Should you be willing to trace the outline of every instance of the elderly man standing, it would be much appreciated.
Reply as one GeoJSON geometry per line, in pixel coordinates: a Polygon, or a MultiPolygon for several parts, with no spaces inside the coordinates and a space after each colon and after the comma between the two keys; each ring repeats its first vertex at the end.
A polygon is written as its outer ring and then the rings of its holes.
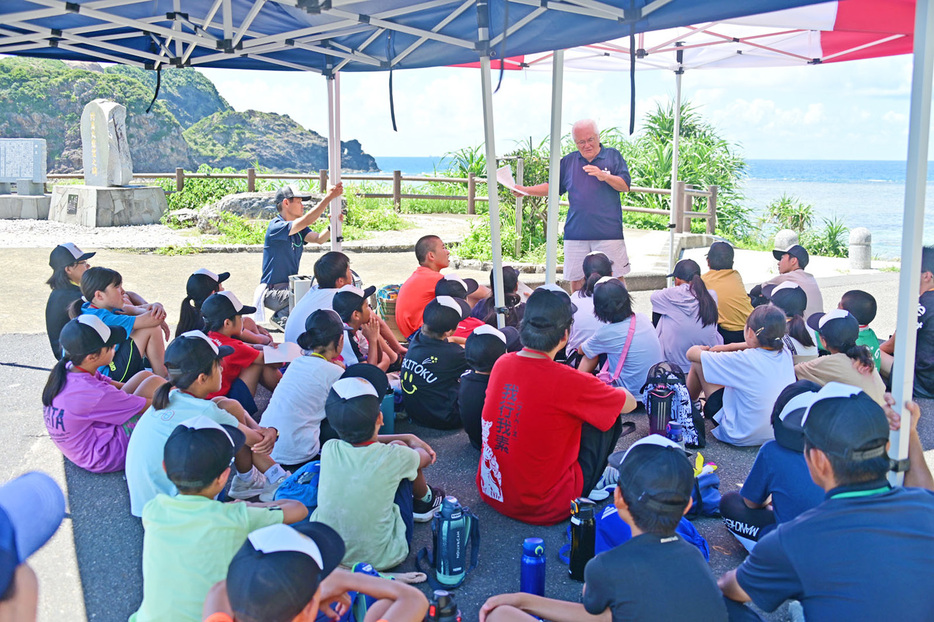
{"type": "MultiPolygon", "coordinates": [[[[601,145],[597,124],[592,120],[581,120],[572,125],[572,137],[579,151],[563,156],[560,166],[559,196],[567,193],[570,205],[564,230],[564,277],[571,282],[573,291],[579,290],[584,284],[583,261],[588,252],[602,251],[613,263],[613,276],[621,278],[631,271],[623,233],[620,193],[629,191],[631,179],[626,162],[617,150],[601,145]]],[[[536,196],[548,196],[549,183],[533,186],[516,186],[517,190],[536,196]]]]}
{"type": "Polygon", "coordinates": [[[332,200],[343,193],[342,184],[338,183],[330,189],[323,199],[311,210],[305,213],[303,201],[311,198],[310,194],[301,192],[292,185],[282,187],[276,192],[275,199],[278,215],[269,223],[264,241],[261,284],[262,293],[257,295],[257,303],[275,312],[272,320],[283,327],[289,313],[289,294],[288,289],[289,277],[298,273],[299,266],[304,244],[311,242],[321,244],[330,238],[330,227],[321,233],[314,232],[309,227],[323,212],[332,200]]]}

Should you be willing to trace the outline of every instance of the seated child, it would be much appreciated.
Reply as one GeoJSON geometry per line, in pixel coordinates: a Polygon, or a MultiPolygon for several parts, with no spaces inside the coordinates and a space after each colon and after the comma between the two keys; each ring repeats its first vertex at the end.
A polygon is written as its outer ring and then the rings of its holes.
{"type": "Polygon", "coordinates": [[[571,299],[576,308],[566,349],[569,357],[569,363],[575,366],[580,356],[577,350],[588,338],[594,334],[601,323],[594,314],[593,294],[596,283],[604,277],[612,277],[613,263],[605,254],[599,251],[592,251],[585,256],[582,267],[585,280],[582,288],[571,294],[571,299]]]}
{"type": "Polygon", "coordinates": [[[55,247],[50,254],[49,265],[53,270],[52,276],[45,282],[52,290],[48,299],[45,312],[46,329],[53,355],[57,360],[62,357],[61,348],[58,339],[62,329],[69,320],[68,310],[75,301],[81,298],[80,282],[83,274],[90,266],[88,261],[97,253],[93,252],[86,253],[70,242],[55,247]]]}
{"type": "Polygon", "coordinates": [[[366,619],[400,622],[422,622],[428,609],[427,599],[418,589],[402,582],[338,568],[345,551],[345,545],[339,534],[323,523],[303,522],[292,526],[274,525],[252,532],[229,565],[226,578],[212,588],[205,602],[203,617],[206,622],[315,620],[322,619],[319,610],[323,592],[338,599],[349,598],[351,593],[369,597],[376,601],[368,606],[366,619]]]}
{"type": "Polygon", "coordinates": [[[877,311],[877,304],[875,298],[870,294],[861,290],[850,290],[843,295],[837,308],[846,310],[857,319],[859,326],[859,335],[856,341],[856,345],[865,346],[870,350],[876,370],[881,370],[881,359],[880,342],[873,329],[868,326],[875,318],[877,311]]]}
{"type": "Polygon", "coordinates": [[[464,301],[468,306],[468,315],[462,319],[450,340],[462,345],[474,329],[485,324],[483,320],[469,315],[470,308],[467,299],[469,295],[477,291],[478,285],[476,280],[468,278],[462,279],[454,274],[448,274],[438,281],[435,287],[435,297],[447,296],[464,301]]]}
{"type": "Polygon", "coordinates": [[[465,347],[466,359],[472,369],[461,377],[459,392],[459,404],[461,421],[472,446],[479,450],[481,446],[481,420],[486,391],[493,366],[497,359],[507,352],[507,338],[501,331],[486,324],[484,324],[474,330],[467,339],[465,347]]]}
{"type": "Polygon", "coordinates": [[[347,545],[342,564],[349,566],[362,561],[368,562],[377,570],[389,569],[401,563],[408,555],[414,522],[429,522],[442,503],[444,492],[427,484],[422,470],[435,462],[436,456],[430,446],[413,435],[378,435],[383,419],[380,409],[381,394],[369,381],[358,377],[343,377],[331,387],[326,404],[327,417],[341,438],[325,442],[321,454],[321,468],[318,491],[318,506],[311,519],[329,525],[341,535],[347,545]]]}
{"type": "Polygon", "coordinates": [[[786,333],[783,339],[786,348],[792,355],[792,360],[795,365],[816,359],[819,354],[813,333],[809,331],[803,315],[807,306],[807,295],[801,287],[791,282],[786,281],[777,285],[767,285],[762,287],[762,293],[772,304],[780,309],[785,313],[786,321],[786,333]]]}
{"type": "Polygon", "coordinates": [[[126,332],[120,327],[109,327],[96,315],[84,314],[68,322],[62,330],[59,341],[66,352],[52,370],[42,395],[45,424],[52,440],[67,458],[80,467],[97,474],[123,470],[130,434],[138,419],[151,404],[156,389],[166,380],[147,371],[140,371],[125,383],[117,382],[99,373],[97,368],[108,365],[113,358],[115,346],[126,339],[126,332]]]}
{"type": "Polygon", "coordinates": [[[817,333],[822,348],[831,353],[808,362],[795,365],[795,375],[800,380],[810,380],[822,386],[830,382],[838,382],[857,387],[865,392],[881,406],[885,406],[884,398],[885,388],[884,382],[875,367],[869,348],[855,344],[859,333],[859,322],[850,313],[842,309],[835,309],[827,313],[817,313],[808,318],[808,326],[817,333]]]}
{"type": "Polygon", "coordinates": [[[218,390],[221,380],[222,359],[232,353],[230,346],[218,346],[200,331],[192,331],[174,339],[165,352],[170,380],[156,391],[152,406],[143,414],[134,430],[127,450],[126,476],[133,516],[141,516],[146,503],[161,493],[172,496],[178,493],[175,485],[168,479],[162,466],[162,453],[166,440],[177,425],[200,414],[224,425],[236,426],[245,434],[247,447],[237,453],[235,464],[237,473],[227,494],[232,498],[248,499],[259,495],[262,501],[270,501],[279,485],[289,475],[269,457],[278,435],[277,429],[260,427],[235,400],[224,398],[207,399],[208,395],[218,390]]]}
{"type": "MultiPolygon", "coordinates": [[[[517,270],[510,266],[503,266],[502,273],[504,301],[507,312],[505,316],[505,326],[519,327],[524,311],[525,304],[518,292],[519,280],[517,270]]],[[[476,303],[471,312],[471,316],[479,319],[492,326],[497,326],[497,313],[495,307],[494,295],[489,296],[476,303]]],[[[493,283],[494,271],[490,272],[490,292],[494,291],[493,283]]]]}
{"type": "Polygon", "coordinates": [[[142,517],[144,530],[142,569],[143,573],[143,599],[138,611],[130,617],[130,622],[163,621],[200,621],[204,602],[212,586],[226,576],[228,566],[251,531],[270,525],[299,522],[307,517],[307,508],[296,500],[283,500],[262,504],[224,503],[214,500],[226,485],[234,455],[244,447],[245,435],[234,426],[223,426],[206,416],[196,416],[174,427],[163,447],[163,465],[168,477],[178,489],[178,497],[160,494],[145,504],[142,517]]]}
{"type": "Polygon", "coordinates": [[[800,380],[785,388],[776,400],[771,419],[775,440],[766,442],[759,450],[754,463],[740,491],[730,491],[721,496],[720,511],[726,527],[749,552],[757,542],[778,524],[789,521],[805,511],[817,506],[824,500],[825,494],[811,479],[804,456],[804,436],[801,424],[802,415],[815,398],[820,386],[807,380],[800,380]]]}
{"type": "Polygon", "coordinates": [[[541,618],[556,622],[579,622],[583,620],[685,620],[726,621],[727,612],[720,590],[705,560],[697,548],[678,537],[674,530],[691,505],[691,494],[694,482],[693,470],[683,451],[671,441],[659,435],[652,435],[635,442],[625,454],[619,470],[619,481],[614,494],[614,503],[621,518],[630,526],[633,537],[617,547],[599,554],[586,564],[582,603],[572,603],[524,593],[503,594],[489,598],[480,610],[480,619],[489,622],[533,621],[541,618]],[[676,580],[671,573],[676,569],[676,580]]]}
{"type": "Polygon", "coordinates": [[[341,318],[344,324],[345,337],[341,354],[345,366],[366,362],[377,366],[385,372],[398,356],[380,335],[380,323],[378,315],[372,313],[368,300],[375,290],[374,285],[362,290],[353,285],[344,285],[333,295],[332,306],[341,318]],[[361,334],[366,346],[360,341],[361,334]]]}
{"type": "Polygon", "coordinates": [[[108,268],[91,267],[81,277],[81,291],[86,303],[80,299],[74,302],[68,313],[73,317],[83,314],[97,315],[109,326],[120,326],[130,338],[117,346],[114,359],[110,364],[99,369],[100,373],[120,382],[125,382],[143,368],[142,356],[146,357],[154,373],[167,378],[164,362],[165,339],[169,337],[169,329],[165,321],[166,313],[161,304],[155,303],[138,306],[126,304],[121,274],[108,268]]]}
{"type": "Polygon", "coordinates": [[[745,343],[716,346],[694,346],[688,350],[687,357],[693,363],[686,382],[692,399],[696,400],[702,391],[706,397],[704,415],[718,424],[711,432],[720,441],[739,446],[759,446],[774,437],[770,421],[771,408],[781,391],[795,380],[791,354],[784,346],[783,338],[786,330],[785,313],[775,306],[767,304],[755,308],[747,319],[745,330],[745,343]]]}
{"type": "Polygon", "coordinates": [[[257,309],[242,304],[232,292],[222,291],[209,297],[202,306],[202,312],[208,337],[218,345],[230,346],[234,352],[224,359],[221,386],[219,390],[209,395],[208,398],[227,396],[239,402],[250,415],[255,415],[258,409],[254,400],[257,385],[261,384],[272,392],[282,377],[278,364],[266,364],[261,347],[248,344],[239,339],[243,329],[243,316],[254,313],[257,309]]]}
{"type": "Polygon", "coordinates": [[[318,309],[308,316],[305,323],[306,330],[298,337],[298,345],[304,349],[306,354],[291,362],[271,398],[268,406],[263,415],[263,423],[278,430],[280,436],[270,456],[286,469],[293,472],[319,456],[321,424],[325,419],[325,402],[330,388],[345,370],[337,359],[341,350],[344,337],[343,324],[337,313],[329,309],[318,309]]]}
{"type": "Polygon", "coordinates": [[[460,377],[468,367],[463,347],[449,341],[462,318],[463,308],[457,300],[449,296],[442,296],[430,301],[423,312],[423,326],[411,337],[406,355],[403,361],[400,377],[405,409],[411,420],[418,424],[437,429],[455,429],[461,427],[458,401],[459,381],[460,377]]]}
{"type": "MultiPolygon", "coordinates": [[[[204,322],[201,312],[202,305],[209,296],[224,290],[223,282],[230,277],[229,271],[218,274],[203,268],[194,272],[188,279],[186,286],[186,297],[182,302],[180,312],[179,321],[176,327],[176,336],[194,330],[204,331],[204,322]]],[[[239,337],[243,342],[265,345],[271,345],[273,340],[268,330],[256,324],[252,318],[243,316],[243,329],[239,337]]]]}

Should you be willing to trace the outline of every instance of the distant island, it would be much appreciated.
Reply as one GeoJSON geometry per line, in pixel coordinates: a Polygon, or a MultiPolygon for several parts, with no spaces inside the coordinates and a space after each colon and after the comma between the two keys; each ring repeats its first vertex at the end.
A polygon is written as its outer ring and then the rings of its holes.
{"type": "MultiPolygon", "coordinates": [[[[203,163],[218,168],[244,169],[256,165],[279,172],[307,173],[327,167],[327,138],[303,127],[288,116],[251,110],[235,111],[208,78],[194,69],[167,68],[162,71],[160,92],[151,112],[146,113],[155,92],[156,72],[123,65],[105,66],[94,63],[22,58],[0,58],[0,137],[45,138],[48,146],[48,172],[53,173],[81,172],[83,166],[79,124],[83,107],[94,98],[107,98],[127,107],[127,131],[135,172],[173,172],[178,166],[192,171],[203,163]]],[[[364,151],[357,140],[342,141],[342,168],[355,171],[379,171],[376,160],[364,151]]]]}

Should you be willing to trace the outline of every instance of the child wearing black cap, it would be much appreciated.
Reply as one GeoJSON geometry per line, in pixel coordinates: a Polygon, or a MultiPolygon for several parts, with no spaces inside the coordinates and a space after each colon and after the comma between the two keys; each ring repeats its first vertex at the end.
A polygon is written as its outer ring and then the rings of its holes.
{"type": "Polygon", "coordinates": [[[449,296],[442,296],[432,300],[424,309],[422,327],[412,335],[400,374],[401,386],[406,413],[413,422],[436,429],[455,429],[462,426],[459,411],[458,395],[460,377],[468,368],[464,348],[447,340],[453,334],[463,317],[464,309],[458,300],[449,296]]]}
{"type": "Polygon", "coordinates": [[[163,466],[168,477],[178,489],[179,496],[158,495],[146,504],[142,516],[145,533],[143,544],[143,600],[138,611],[129,619],[134,622],[154,620],[199,621],[204,601],[211,587],[227,575],[227,567],[250,532],[269,525],[299,522],[307,517],[307,507],[293,499],[260,504],[220,503],[214,499],[226,486],[234,456],[244,446],[245,435],[235,427],[221,425],[208,417],[198,416],[176,426],[165,443],[163,451],[163,466]]]}
{"type": "Polygon", "coordinates": [[[786,281],[777,285],[766,285],[762,287],[763,296],[775,306],[782,310],[785,314],[786,320],[786,333],[783,339],[786,348],[792,355],[793,363],[797,364],[811,361],[817,358],[819,353],[813,334],[809,329],[803,315],[807,306],[807,295],[801,287],[794,283],[786,281]]]}
{"type": "MultiPolygon", "coordinates": [[[[525,304],[518,292],[518,270],[511,266],[502,266],[502,277],[505,307],[507,311],[505,315],[505,325],[518,328],[524,313],[525,304]]],[[[497,325],[497,314],[493,297],[489,296],[476,303],[471,312],[471,316],[482,320],[493,327],[497,325]]],[[[490,289],[492,292],[493,286],[494,271],[490,272],[490,289]]]]}
{"type": "MultiPolygon", "coordinates": [[[[468,278],[463,280],[455,274],[447,274],[435,286],[435,297],[446,296],[461,300],[469,307],[468,296],[476,292],[479,287],[476,280],[468,278]]],[[[474,329],[485,324],[483,320],[468,315],[461,320],[449,340],[456,343],[463,345],[474,329]]]]}
{"type": "Polygon", "coordinates": [[[341,354],[344,364],[348,366],[364,362],[375,365],[385,372],[399,357],[381,336],[379,318],[370,308],[369,299],[376,290],[373,285],[364,290],[349,284],[341,287],[334,295],[332,302],[333,308],[341,318],[344,324],[345,337],[341,354]]]}
{"type": "MultiPolygon", "coordinates": [[[[202,267],[189,276],[186,286],[186,295],[181,304],[179,319],[175,334],[179,335],[192,330],[204,330],[204,320],[201,313],[201,309],[204,302],[208,297],[225,289],[222,283],[230,277],[229,271],[217,274],[202,267]]],[[[239,336],[240,340],[249,343],[265,345],[271,345],[273,340],[268,330],[256,324],[252,318],[243,316],[243,328],[239,336]]]]}
{"type": "Polygon", "coordinates": [[[444,492],[427,484],[423,470],[435,462],[436,454],[429,445],[414,435],[379,435],[378,431],[383,423],[380,402],[388,384],[384,374],[372,366],[359,365],[355,368],[366,368],[369,379],[346,374],[331,387],[325,407],[328,419],[341,438],[326,442],[322,449],[317,508],[311,519],[328,524],[341,534],[347,546],[343,563],[369,562],[377,571],[391,568],[404,561],[409,552],[414,522],[429,522],[444,498],[444,492]]]}
{"type": "Polygon", "coordinates": [[[619,481],[614,493],[614,503],[620,516],[631,528],[633,538],[593,558],[586,565],[582,603],[566,602],[523,593],[505,594],[489,598],[480,610],[480,622],[530,621],[541,618],[557,622],[578,622],[590,616],[601,616],[599,620],[684,620],[726,621],[727,613],[721,594],[705,560],[699,551],[676,535],[675,528],[692,505],[693,470],[682,448],[661,435],[652,435],[634,443],[624,455],[619,471],[619,481]],[[671,574],[676,569],[676,581],[671,574]]]}
{"type": "Polygon", "coordinates": [[[66,323],[59,338],[65,354],[53,368],[42,394],[45,424],[52,440],[65,456],[80,467],[95,473],[119,471],[124,468],[129,437],[138,419],[151,404],[153,396],[158,387],[165,383],[165,379],[144,370],[137,373],[124,384],[98,373],[98,368],[113,361],[115,345],[126,339],[126,333],[119,327],[109,327],[96,315],[82,315],[66,323]]]}
{"type": "Polygon", "coordinates": [[[228,494],[233,498],[248,499],[259,495],[262,502],[271,500],[279,484],[288,474],[269,456],[278,435],[276,428],[259,426],[236,400],[225,398],[207,399],[207,395],[216,391],[221,383],[221,360],[233,351],[227,346],[219,346],[198,330],[176,337],[165,352],[170,381],[156,390],[152,406],[143,414],[134,430],[127,450],[126,477],[130,495],[131,513],[140,517],[146,503],[161,493],[173,496],[177,491],[162,467],[162,453],[166,440],[177,424],[197,416],[206,416],[218,423],[236,427],[245,434],[248,448],[237,453],[235,465],[237,471],[228,494]]]}
{"type": "Polygon", "coordinates": [[[52,290],[48,299],[45,313],[46,329],[53,355],[59,360],[62,356],[61,348],[58,339],[62,329],[69,320],[68,308],[81,297],[80,283],[82,275],[90,267],[88,260],[94,256],[95,252],[85,253],[74,244],[69,242],[55,247],[50,254],[49,264],[54,273],[46,282],[52,290]]]}
{"type": "Polygon", "coordinates": [[[241,340],[244,323],[243,316],[254,313],[257,309],[242,304],[231,291],[222,291],[210,296],[202,305],[202,315],[204,319],[207,335],[219,345],[226,345],[234,351],[224,359],[221,388],[207,397],[228,396],[240,402],[250,415],[255,415],[258,409],[253,398],[259,383],[272,392],[278,384],[282,376],[277,364],[266,364],[262,350],[241,340]]]}
{"type": "Polygon", "coordinates": [[[344,555],[345,547],[340,535],[323,523],[303,522],[293,526],[277,525],[262,528],[251,533],[230,564],[226,580],[215,584],[204,603],[204,622],[304,622],[319,619],[320,608],[348,597],[351,592],[377,600],[367,608],[367,619],[400,622],[422,622],[429,606],[427,600],[419,590],[400,581],[392,581],[362,573],[351,572],[338,567],[344,555]]]}
{"type": "Polygon", "coordinates": [[[486,324],[484,324],[474,330],[466,340],[465,349],[466,358],[472,369],[461,377],[459,391],[459,407],[462,424],[472,446],[479,450],[481,446],[481,421],[486,391],[494,364],[507,350],[507,339],[503,332],[486,324]]]}

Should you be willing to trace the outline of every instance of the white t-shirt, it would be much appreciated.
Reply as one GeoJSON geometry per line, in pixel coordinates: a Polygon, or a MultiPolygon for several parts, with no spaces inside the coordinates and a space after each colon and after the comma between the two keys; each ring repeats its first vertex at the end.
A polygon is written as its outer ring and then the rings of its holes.
{"type": "Polygon", "coordinates": [[[705,379],[708,383],[723,385],[723,408],[713,417],[719,425],[711,432],[715,437],[724,442],[739,446],[758,446],[774,438],[770,419],[775,401],[782,390],[796,380],[791,354],[788,350],[770,351],[763,348],[749,348],[744,350],[732,352],[715,352],[705,351],[701,353],[701,362],[705,379]]]}
{"type": "Polygon", "coordinates": [[[568,353],[579,348],[583,343],[595,333],[597,329],[602,323],[598,320],[594,314],[594,301],[593,296],[583,296],[580,289],[571,296],[573,303],[577,306],[577,311],[574,315],[574,321],[571,327],[567,344],[566,349],[568,353]]]}
{"type": "MultiPolygon", "coordinates": [[[[805,346],[801,343],[802,342],[787,334],[782,338],[786,348],[793,355],[793,362],[795,365],[817,359],[819,354],[817,345],[805,346]]],[[[813,338],[816,340],[816,336],[813,338]]]]}
{"type": "Polygon", "coordinates": [[[296,343],[299,336],[305,332],[305,323],[308,317],[315,311],[321,309],[332,309],[332,303],[334,295],[338,290],[334,288],[321,289],[314,287],[307,292],[296,304],[288,317],[284,333],[284,341],[296,343]]]}
{"type": "Polygon", "coordinates": [[[317,356],[302,356],[291,362],[273,393],[262,419],[264,426],[277,428],[279,436],[271,455],[276,462],[286,464],[296,464],[307,461],[317,456],[320,450],[319,442],[320,424],[325,418],[325,404],[330,388],[343,372],[342,368],[317,356]]]}
{"type": "MultiPolygon", "coordinates": [[[[636,322],[632,343],[625,359],[621,373],[615,384],[625,388],[638,399],[642,399],[642,388],[645,383],[651,367],[664,360],[660,343],[654,326],[649,318],[642,314],[635,314],[636,322]]],[[[580,348],[586,357],[591,358],[607,353],[608,369],[610,375],[614,374],[627,338],[632,317],[620,322],[609,324],[600,323],[596,331],[580,348]]]]}

